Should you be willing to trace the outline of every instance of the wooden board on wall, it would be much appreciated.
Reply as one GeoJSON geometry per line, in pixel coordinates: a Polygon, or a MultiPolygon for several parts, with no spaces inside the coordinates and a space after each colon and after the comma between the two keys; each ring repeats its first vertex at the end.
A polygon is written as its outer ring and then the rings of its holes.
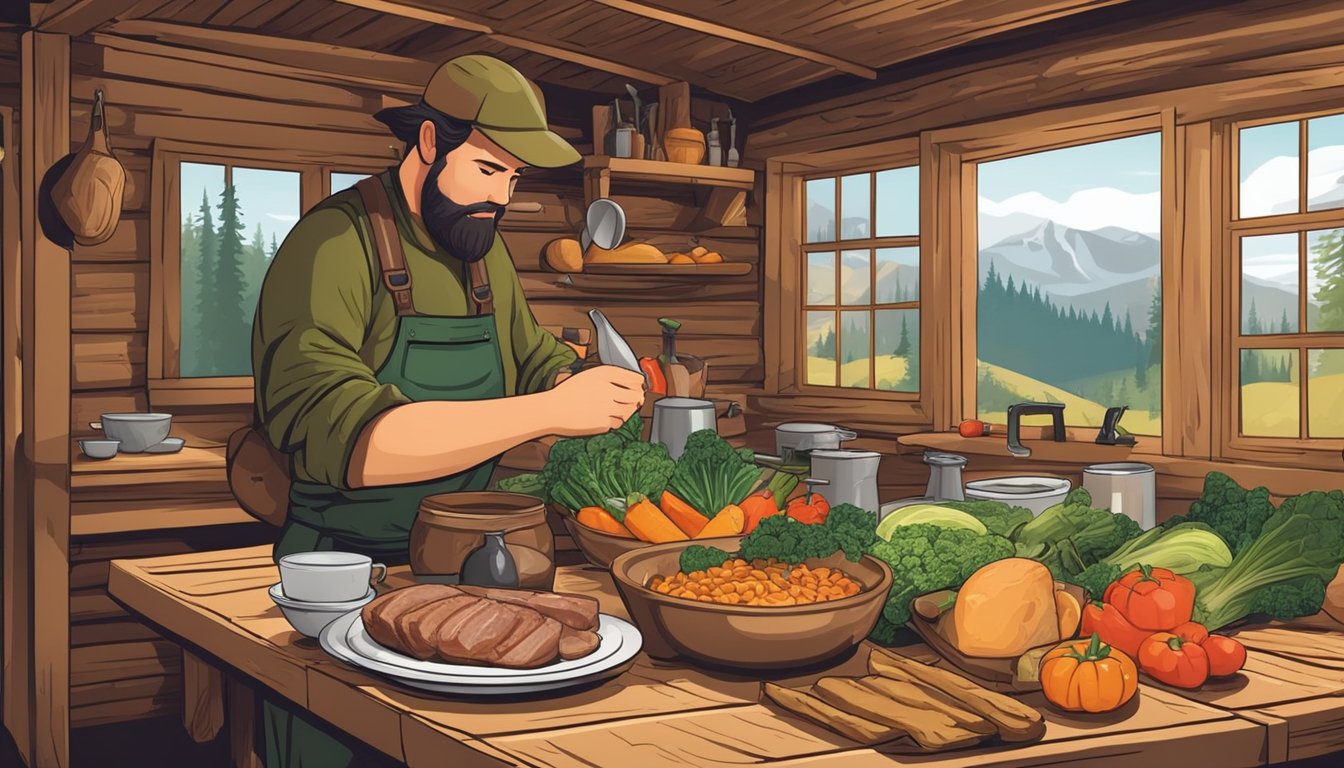
{"type": "Polygon", "coordinates": [[[70,326],[74,331],[146,331],[148,327],[149,299],[149,268],[147,263],[132,263],[97,264],[79,263],[73,267],[72,294],[70,298],[70,326]]]}

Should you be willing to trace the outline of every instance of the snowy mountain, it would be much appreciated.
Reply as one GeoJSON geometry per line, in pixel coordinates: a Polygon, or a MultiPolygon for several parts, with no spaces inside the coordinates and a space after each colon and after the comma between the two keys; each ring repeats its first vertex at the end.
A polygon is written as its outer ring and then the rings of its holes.
{"type": "MultiPolygon", "coordinates": [[[[1081,311],[1102,313],[1108,302],[1117,318],[1123,318],[1127,311],[1136,330],[1141,333],[1147,328],[1147,313],[1160,271],[1160,245],[1154,237],[1116,227],[1106,227],[1092,231],[1084,231],[1060,225],[1049,219],[1036,219],[1033,224],[1027,214],[1012,215],[1013,224],[1032,224],[1028,229],[1007,236],[980,250],[980,276],[982,283],[992,264],[1006,282],[1010,276],[1018,286],[1024,281],[1037,287],[1057,304],[1070,305],[1081,311]]],[[[981,215],[981,234],[1005,230],[1004,218],[981,215]]]]}

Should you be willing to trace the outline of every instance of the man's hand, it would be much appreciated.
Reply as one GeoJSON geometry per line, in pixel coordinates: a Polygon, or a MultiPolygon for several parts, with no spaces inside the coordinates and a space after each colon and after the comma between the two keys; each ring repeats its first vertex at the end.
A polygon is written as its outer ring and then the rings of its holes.
{"type": "Polygon", "coordinates": [[[554,434],[566,437],[574,437],[601,434],[621,426],[643,403],[645,394],[643,374],[608,365],[583,370],[569,377],[544,394],[547,399],[547,414],[553,418],[554,434]]]}

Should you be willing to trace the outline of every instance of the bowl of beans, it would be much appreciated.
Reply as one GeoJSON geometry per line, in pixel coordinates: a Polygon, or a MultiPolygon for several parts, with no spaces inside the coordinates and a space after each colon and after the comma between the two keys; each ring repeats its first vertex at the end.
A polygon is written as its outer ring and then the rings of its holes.
{"type": "MultiPolygon", "coordinates": [[[[645,652],[657,659],[687,658],[707,666],[740,669],[772,670],[812,666],[853,650],[870,633],[880,616],[893,578],[889,567],[882,561],[867,555],[853,563],[840,554],[799,563],[730,558],[720,565],[691,573],[680,571],[680,554],[691,542],[650,545],[618,556],[611,565],[614,581],[629,614],[643,635],[645,652]]],[[[693,542],[735,553],[741,540],[740,536],[693,542]]]]}

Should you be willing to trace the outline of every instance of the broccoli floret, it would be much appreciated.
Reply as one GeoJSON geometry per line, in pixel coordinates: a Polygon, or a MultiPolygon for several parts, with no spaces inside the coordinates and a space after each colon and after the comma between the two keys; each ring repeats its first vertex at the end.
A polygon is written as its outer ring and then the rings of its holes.
{"type": "Polygon", "coordinates": [[[884,614],[879,618],[874,628],[869,635],[870,640],[880,645],[889,646],[895,644],[897,638],[897,634],[902,627],[888,620],[884,614]]]}
{"type": "Polygon", "coordinates": [[[727,505],[741,502],[749,493],[761,475],[762,469],[754,464],[754,454],[749,451],[735,449],[714,431],[706,429],[694,432],[688,438],[684,449],[667,484],[668,489],[706,517],[712,519],[727,505]]]}
{"type": "Polygon", "coordinates": [[[1082,572],[1086,567],[1099,561],[1142,532],[1138,523],[1125,515],[1091,507],[1091,495],[1081,488],[1070,492],[1063,503],[1050,507],[1020,528],[1014,538],[1018,555],[1037,560],[1047,565],[1056,578],[1066,579],[1082,572]]]}
{"type": "Polygon", "coordinates": [[[839,545],[832,531],[824,524],[806,524],[786,515],[779,514],[764,518],[753,532],[741,541],[739,556],[748,561],[759,559],[774,559],[798,565],[808,559],[829,557],[839,551],[839,545]]]}
{"type": "MultiPolygon", "coordinates": [[[[1219,472],[1211,472],[1206,475],[1202,494],[1191,506],[1186,519],[1207,524],[1226,541],[1234,556],[1240,552],[1259,536],[1266,521],[1274,512],[1267,489],[1263,487],[1247,490],[1226,474],[1219,472]]],[[[1180,521],[1168,521],[1165,527],[1169,527],[1180,521]]]]}
{"type": "Polygon", "coordinates": [[[636,492],[656,501],[660,496],[675,467],[675,461],[671,459],[665,446],[659,443],[634,442],[599,455],[596,459],[597,466],[596,473],[603,492],[614,498],[624,498],[636,492]]]}
{"type": "Polygon", "coordinates": [[[889,541],[878,541],[870,547],[870,553],[890,564],[893,574],[893,583],[882,613],[885,619],[898,627],[910,620],[910,605],[913,598],[921,594],[941,589],[957,589],[974,572],[988,563],[1014,556],[1013,544],[1001,536],[920,523],[897,527],[889,541]]]}
{"type": "Polygon", "coordinates": [[[876,518],[873,513],[851,504],[840,504],[830,509],[824,524],[831,532],[839,548],[851,562],[857,562],[868,548],[878,540],[875,531],[876,518]]]}
{"type": "Polygon", "coordinates": [[[498,479],[495,484],[497,489],[501,491],[531,495],[541,498],[545,497],[544,483],[541,475],[534,473],[527,473],[498,479]]]}
{"type": "Polygon", "coordinates": [[[966,512],[980,521],[992,533],[1009,538],[1034,517],[1032,511],[1024,507],[1012,506],[1001,501],[985,500],[968,500],[966,501],[937,501],[938,505],[966,512]]]}
{"type": "Polygon", "coordinates": [[[1264,615],[1271,619],[1286,621],[1300,617],[1314,615],[1320,611],[1325,599],[1326,584],[1314,576],[1306,576],[1294,581],[1277,583],[1259,590],[1251,604],[1250,614],[1255,615],[1264,615]]]}
{"type": "Polygon", "coordinates": [[[1323,585],[1334,578],[1344,557],[1344,493],[1337,490],[1328,493],[1316,491],[1288,498],[1264,523],[1259,535],[1247,544],[1218,578],[1201,589],[1197,581],[1196,612],[1210,630],[1216,630],[1255,612],[1264,612],[1287,618],[1314,613],[1320,608],[1316,585],[1310,583],[1311,578],[1323,585]]]}
{"type": "Polygon", "coordinates": [[[1106,561],[1102,561],[1087,567],[1082,573],[1071,579],[1072,582],[1086,589],[1092,600],[1101,599],[1109,585],[1118,579],[1122,574],[1121,568],[1106,561]]]}
{"type": "Polygon", "coordinates": [[[551,448],[546,464],[540,474],[542,490],[547,500],[574,510],[587,506],[602,506],[610,499],[623,499],[633,493],[642,493],[656,500],[665,486],[674,464],[663,445],[644,442],[638,439],[642,422],[637,413],[621,427],[605,434],[585,438],[560,439],[551,448]]]}
{"type": "Polygon", "coordinates": [[[687,575],[699,571],[704,571],[711,567],[719,567],[732,557],[732,554],[716,547],[709,547],[693,544],[684,549],[680,557],[680,570],[687,575]]]}

